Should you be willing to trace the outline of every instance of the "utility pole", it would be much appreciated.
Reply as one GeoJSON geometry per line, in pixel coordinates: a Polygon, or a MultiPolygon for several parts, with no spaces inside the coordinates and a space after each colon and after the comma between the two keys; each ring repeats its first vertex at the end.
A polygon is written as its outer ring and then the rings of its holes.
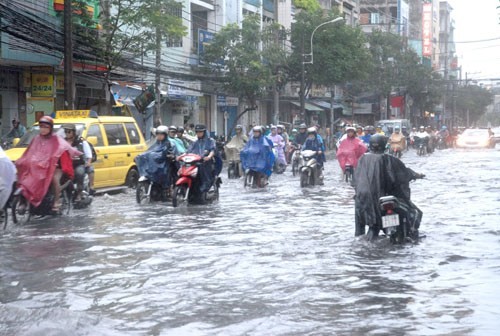
{"type": "Polygon", "coordinates": [[[74,102],[73,93],[74,87],[73,64],[73,50],[72,27],[72,1],[64,1],[64,10],[63,14],[64,22],[64,86],[65,108],[71,110],[75,109],[74,102]]]}
{"type": "Polygon", "coordinates": [[[302,120],[302,122],[306,122],[305,113],[305,68],[304,41],[304,35],[302,32],[301,58],[301,71],[300,94],[300,113],[302,120]]]}
{"type": "Polygon", "coordinates": [[[156,69],[155,74],[155,101],[156,99],[155,106],[154,115],[153,126],[156,127],[162,124],[161,119],[161,88],[160,90],[161,80],[160,72],[161,66],[161,44],[162,38],[161,34],[161,30],[158,26],[156,29],[156,59],[155,65],[156,69]]]}
{"type": "MultiPolygon", "coordinates": [[[[275,77],[273,85],[273,91],[274,113],[273,123],[276,125],[279,123],[280,113],[279,108],[280,110],[280,94],[279,90],[278,81],[280,70],[280,65],[277,65],[275,69],[276,69],[275,77]]],[[[280,30],[276,24],[276,30],[274,33],[274,40],[276,47],[281,49],[280,40],[280,30]]],[[[278,23],[278,0],[274,0],[275,12],[275,22],[278,23]]]]}
{"type": "Polygon", "coordinates": [[[390,12],[389,1],[387,0],[385,2],[385,12],[387,28],[387,32],[390,32],[391,20],[392,19],[391,16],[390,12]]]}

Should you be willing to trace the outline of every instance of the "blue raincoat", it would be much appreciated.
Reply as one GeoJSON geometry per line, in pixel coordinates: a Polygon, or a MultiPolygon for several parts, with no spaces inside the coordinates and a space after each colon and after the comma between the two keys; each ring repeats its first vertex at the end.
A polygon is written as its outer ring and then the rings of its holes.
{"type": "Polygon", "coordinates": [[[245,147],[240,153],[240,157],[242,165],[243,171],[248,169],[265,174],[267,176],[271,175],[275,159],[272,149],[273,145],[265,136],[261,136],[257,138],[253,137],[248,141],[245,147]]]}
{"type": "Polygon", "coordinates": [[[372,136],[372,135],[368,133],[369,134],[366,134],[360,137],[360,138],[363,142],[364,143],[367,145],[369,145],[370,140],[372,136]]]}
{"type": "Polygon", "coordinates": [[[304,150],[320,151],[324,152],[320,155],[316,155],[316,159],[319,165],[322,166],[325,161],[325,158],[323,144],[319,141],[318,137],[313,139],[307,138],[302,147],[302,150],[304,150]]]}
{"type": "Polygon", "coordinates": [[[174,149],[168,140],[163,141],[158,141],[154,144],[144,153],[138,155],[135,159],[140,176],[144,176],[165,188],[171,184],[170,177],[170,163],[167,155],[174,155],[174,149]]]}
{"type": "Polygon", "coordinates": [[[216,146],[215,140],[211,139],[205,131],[205,135],[202,139],[197,139],[190,147],[187,152],[199,155],[203,158],[209,154],[213,151],[215,154],[213,161],[204,162],[199,168],[199,176],[201,180],[200,191],[203,192],[207,192],[212,185],[215,179],[220,173],[222,169],[223,163],[221,158],[217,155],[216,146]]]}

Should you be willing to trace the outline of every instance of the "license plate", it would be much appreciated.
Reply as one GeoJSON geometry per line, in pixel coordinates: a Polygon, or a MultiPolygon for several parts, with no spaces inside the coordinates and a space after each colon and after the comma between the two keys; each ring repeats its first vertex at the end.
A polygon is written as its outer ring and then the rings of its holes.
{"type": "Polygon", "coordinates": [[[397,214],[393,215],[382,216],[382,224],[383,228],[385,228],[399,226],[399,215],[397,214]]]}

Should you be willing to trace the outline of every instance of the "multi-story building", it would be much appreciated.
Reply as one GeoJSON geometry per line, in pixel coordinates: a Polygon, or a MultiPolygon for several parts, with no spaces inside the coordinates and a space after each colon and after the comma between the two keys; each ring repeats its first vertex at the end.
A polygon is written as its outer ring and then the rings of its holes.
{"type": "Polygon", "coordinates": [[[330,10],[328,9],[338,8],[340,12],[344,15],[345,23],[355,27],[359,22],[360,4],[360,0],[319,0],[320,5],[323,9],[330,10]]]}
{"type": "MultiPolygon", "coordinates": [[[[63,52],[60,48],[63,44],[61,30],[61,17],[58,13],[62,11],[64,4],[64,0],[12,0],[0,4],[0,108],[0,133],[8,131],[11,125],[10,120],[14,118],[19,118],[23,124],[30,126],[39,116],[52,114],[54,110],[64,108],[63,52]]],[[[74,64],[76,88],[75,93],[75,102],[78,107],[99,105],[104,98],[103,82],[94,74],[103,69],[97,64],[91,64],[78,57],[82,50],[76,46],[74,64]]],[[[87,0],[87,9],[96,21],[99,14],[99,0],[87,0]]]]}
{"type": "Polygon", "coordinates": [[[453,9],[447,1],[440,1],[440,17],[439,21],[440,25],[439,36],[439,65],[438,70],[442,73],[444,78],[447,79],[453,78],[458,79],[457,73],[456,48],[454,38],[455,22],[451,16],[453,9]]]}
{"type": "Polygon", "coordinates": [[[408,0],[360,0],[360,24],[365,32],[368,33],[376,29],[391,32],[408,38],[410,31],[410,6],[408,0]]]}

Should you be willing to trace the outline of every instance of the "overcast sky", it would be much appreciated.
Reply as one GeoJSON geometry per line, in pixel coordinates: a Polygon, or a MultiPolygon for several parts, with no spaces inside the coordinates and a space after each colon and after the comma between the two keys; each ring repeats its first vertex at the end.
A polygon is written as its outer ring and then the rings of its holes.
{"type": "Polygon", "coordinates": [[[459,65],[463,65],[463,76],[465,79],[465,72],[470,73],[469,78],[500,78],[500,9],[495,8],[500,5],[500,0],[478,0],[474,1],[462,0],[448,0],[453,8],[452,16],[456,22],[455,42],[481,40],[497,38],[496,40],[484,42],[470,43],[456,43],[459,60],[459,65]]]}

